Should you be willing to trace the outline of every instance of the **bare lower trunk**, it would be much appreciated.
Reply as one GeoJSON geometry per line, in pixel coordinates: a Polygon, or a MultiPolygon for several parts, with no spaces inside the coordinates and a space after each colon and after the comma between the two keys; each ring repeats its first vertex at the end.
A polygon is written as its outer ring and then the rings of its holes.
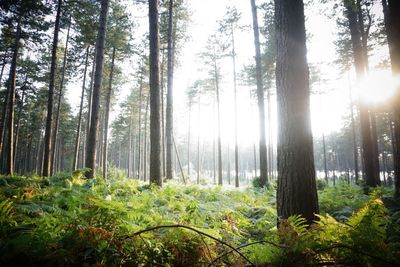
{"type": "Polygon", "coordinates": [[[105,119],[104,132],[103,153],[103,177],[107,179],[108,155],[108,131],[109,119],[111,104],[112,89],[112,85],[114,70],[115,55],[116,51],[115,47],[113,47],[113,48],[110,71],[109,81],[109,85],[106,98],[106,104],[105,119]]]}
{"type": "Polygon", "coordinates": [[[166,110],[166,179],[172,179],[173,177],[173,141],[173,83],[174,61],[173,32],[173,0],[169,0],[169,7],[168,30],[168,47],[167,70],[167,87],[166,110]]]}
{"type": "Polygon", "coordinates": [[[159,36],[158,13],[158,0],[149,0],[149,25],[150,47],[150,81],[149,79],[150,87],[150,162],[150,182],[159,186],[162,186],[161,166],[161,161],[160,157],[161,151],[161,143],[160,145],[161,137],[160,110],[160,97],[159,74],[159,36]]]}
{"type": "Polygon", "coordinates": [[[265,116],[264,95],[264,91],[262,81],[262,69],[261,56],[259,36],[259,31],[257,15],[257,8],[254,0],[250,0],[252,9],[253,23],[254,41],[255,51],[256,71],[257,91],[257,95],[259,115],[259,130],[260,138],[259,142],[260,170],[260,180],[261,186],[267,185],[268,181],[268,169],[266,140],[265,125],[265,116]]]}
{"type": "Polygon", "coordinates": [[[79,109],[78,122],[76,134],[75,145],[74,149],[73,170],[75,170],[78,168],[78,161],[80,140],[81,131],[82,117],[84,98],[86,80],[86,76],[88,63],[89,51],[89,45],[86,49],[85,64],[83,76],[83,80],[81,96],[80,108],[79,109]]]}
{"type": "MultiPolygon", "coordinates": [[[[396,0],[382,0],[384,18],[388,42],[391,61],[392,71],[394,77],[398,77],[400,74],[400,18],[399,14],[400,10],[400,1],[396,0]]],[[[395,187],[395,196],[400,198],[400,86],[397,86],[393,108],[393,118],[394,130],[392,142],[393,142],[394,173],[395,187]]]]}
{"type": "Polygon", "coordinates": [[[86,174],[87,178],[91,178],[95,177],[96,169],[96,149],[99,120],[100,96],[100,92],[102,80],[104,53],[105,40],[109,0],[101,0],[101,8],[98,33],[96,45],[96,59],[95,76],[93,89],[92,110],[90,128],[88,139],[86,158],[86,167],[90,169],[86,174]]]}
{"type": "Polygon", "coordinates": [[[149,101],[150,97],[148,95],[147,97],[146,105],[145,118],[145,125],[143,141],[144,142],[143,147],[144,152],[143,153],[143,181],[147,181],[147,132],[148,126],[147,128],[148,122],[148,117],[149,105],[149,101]]]}
{"type": "MultiPolygon", "coordinates": [[[[69,26],[68,26],[66,42],[63,58],[62,75],[59,89],[58,96],[56,115],[55,122],[54,131],[54,135],[52,141],[52,147],[56,147],[55,146],[58,141],[59,132],[60,114],[62,103],[63,90],[64,86],[66,68],[67,64],[67,60],[68,46],[70,34],[71,18],[70,16],[69,26]]],[[[55,150],[53,150],[51,156],[51,160],[53,168],[51,170],[51,176],[55,170],[54,165],[55,159],[56,153],[55,155],[55,150]]]]}
{"type": "Polygon", "coordinates": [[[315,215],[318,211],[318,202],[315,178],[315,172],[313,152],[313,143],[311,130],[309,84],[309,74],[306,56],[306,39],[303,0],[275,0],[275,20],[277,39],[276,83],[278,108],[278,176],[277,207],[278,219],[285,219],[293,215],[301,215],[310,223],[315,219],[315,215]]]}
{"type": "MultiPolygon", "coordinates": [[[[368,108],[365,103],[360,102],[359,107],[361,130],[362,147],[363,165],[365,176],[365,180],[367,185],[372,187],[376,186],[379,179],[379,171],[376,165],[376,153],[374,153],[374,142],[372,138],[370,118],[368,108]]],[[[354,61],[358,81],[361,81],[365,75],[366,66],[365,63],[365,58],[361,41],[361,35],[357,19],[357,13],[353,10],[354,6],[352,5],[353,1],[351,2],[346,2],[346,15],[348,20],[351,37],[354,61]]]]}

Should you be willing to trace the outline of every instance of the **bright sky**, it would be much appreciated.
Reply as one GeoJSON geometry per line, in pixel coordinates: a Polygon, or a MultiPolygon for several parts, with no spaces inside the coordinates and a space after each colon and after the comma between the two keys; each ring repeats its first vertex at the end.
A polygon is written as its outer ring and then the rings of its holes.
{"type": "MultiPolygon", "coordinates": [[[[340,129],[343,115],[347,113],[350,104],[348,100],[350,84],[355,88],[368,87],[369,93],[373,99],[382,101],[391,95],[390,90],[376,92],[379,85],[367,82],[357,86],[354,83],[354,72],[339,78],[338,70],[330,64],[336,57],[334,44],[336,23],[314,7],[309,5],[306,9],[306,27],[309,38],[307,43],[309,64],[318,67],[323,74],[322,78],[330,81],[326,84],[314,84],[314,91],[321,91],[325,93],[311,96],[311,115],[313,132],[315,136],[320,136],[322,132],[328,133],[340,129]]],[[[250,0],[188,0],[192,14],[192,21],[188,26],[188,32],[192,37],[185,45],[180,58],[181,65],[175,72],[174,86],[175,96],[175,131],[178,138],[185,138],[188,127],[188,110],[185,90],[197,79],[205,77],[197,70],[203,67],[198,54],[203,51],[209,36],[214,33],[217,27],[216,21],[222,19],[226,11],[226,6],[235,6],[242,14],[241,25],[252,25],[250,0]]],[[[239,130],[238,134],[239,142],[244,145],[251,145],[258,137],[258,128],[257,106],[255,100],[249,98],[249,88],[239,84],[238,91],[238,118],[239,130]]],[[[231,60],[228,58],[220,62],[222,69],[221,94],[221,120],[222,138],[224,142],[233,144],[234,118],[232,65],[231,60]]],[[[213,135],[213,123],[217,122],[213,112],[212,101],[207,105],[201,105],[200,128],[197,123],[198,113],[197,105],[194,105],[192,112],[192,128],[193,138],[197,138],[198,131],[202,139],[211,140],[213,135]]],[[[242,70],[243,66],[253,61],[254,49],[252,31],[236,32],[237,69],[238,73],[242,70]]],[[[147,18],[144,14],[147,10],[137,10],[133,6],[131,10],[140,26],[138,32],[147,31],[147,18]]],[[[386,88],[391,88],[391,78],[389,70],[377,73],[370,74],[387,84],[386,88]]],[[[276,136],[276,111],[275,97],[272,96],[272,122],[273,136],[276,136]]],[[[70,101],[74,108],[78,103],[80,90],[72,89],[69,94],[70,101]]],[[[119,93],[119,101],[123,100],[129,92],[131,87],[128,83],[119,93]]],[[[115,108],[112,118],[117,114],[119,108],[115,108]]],[[[259,16],[259,24],[262,25],[261,16],[259,16]]],[[[127,63],[125,68],[129,69],[131,65],[127,63]]]]}

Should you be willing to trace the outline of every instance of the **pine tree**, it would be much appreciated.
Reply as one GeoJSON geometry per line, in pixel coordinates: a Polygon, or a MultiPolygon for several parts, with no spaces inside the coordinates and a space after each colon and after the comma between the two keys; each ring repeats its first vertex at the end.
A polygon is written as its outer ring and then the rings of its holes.
{"type": "Polygon", "coordinates": [[[310,224],[314,219],[314,214],[318,212],[318,208],[313,151],[313,144],[311,131],[309,95],[309,75],[306,57],[306,38],[303,0],[275,0],[275,15],[277,42],[276,82],[277,90],[278,112],[278,177],[277,204],[278,218],[284,219],[296,214],[302,215],[310,224]]]}
{"type": "Polygon", "coordinates": [[[94,178],[96,173],[96,157],[97,141],[97,137],[99,126],[99,119],[100,97],[100,91],[102,82],[103,68],[104,52],[106,32],[107,19],[108,15],[109,4],[109,0],[101,0],[101,7],[98,32],[96,44],[96,64],[94,78],[94,83],[93,90],[91,121],[90,126],[90,130],[88,134],[88,140],[86,156],[86,167],[90,169],[85,175],[89,178],[94,178]]]}

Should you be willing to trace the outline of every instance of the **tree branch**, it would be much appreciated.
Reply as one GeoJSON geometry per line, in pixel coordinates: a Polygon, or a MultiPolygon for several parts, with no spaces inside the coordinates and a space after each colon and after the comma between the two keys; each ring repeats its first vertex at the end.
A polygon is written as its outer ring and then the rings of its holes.
{"type": "Polygon", "coordinates": [[[175,224],[173,225],[161,225],[149,228],[133,233],[132,235],[126,236],[123,240],[131,238],[135,236],[139,236],[144,233],[154,231],[159,229],[176,228],[181,228],[186,229],[207,237],[227,247],[228,247],[239,255],[245,260],[252,266],[256,265],[250,261],[252,260],[249,259],[244,255],[237,249],[231,245],[225,242],[206,233],[191,227],[185,225],[175,224]]]}

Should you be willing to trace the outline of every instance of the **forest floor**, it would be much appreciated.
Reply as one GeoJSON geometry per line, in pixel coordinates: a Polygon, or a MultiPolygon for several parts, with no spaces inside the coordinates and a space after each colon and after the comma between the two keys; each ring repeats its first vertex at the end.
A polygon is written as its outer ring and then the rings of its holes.
{"type": "Polygon", "coordinates": [[[275,188],[263,189],[250,187],[244,190],[223,190],[219,187],[205,188],[193,185],[187,186],[168,183],[162,188],[146,185],[137,181],[116,176],[107,180],[99,178],[88,180],[84,178],[80,170],[72,174],[61,174],[48,178],[34,176],[24,177],[0,177],[0,266],[7,266],[293,266],[316,265],[361,266],[391,266],[400,265],[400,205],[391,198],[392,190],[385,188],[379,188],[366,195],[361,187],[342,183],[334,187],[325,187],[323,183],[318,183],[320,214],[316,223],[310,226],[300,217],[294,216],[276,226],[275,188]]]}

